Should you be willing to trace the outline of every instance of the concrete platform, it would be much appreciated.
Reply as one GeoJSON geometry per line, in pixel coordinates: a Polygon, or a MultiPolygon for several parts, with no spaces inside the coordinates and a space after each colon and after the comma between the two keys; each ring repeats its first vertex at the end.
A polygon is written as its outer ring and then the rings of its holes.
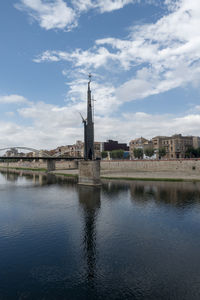
{"type": "Polygon", "coordinates": [[[82,185],[99,186],[101,185],[100,174],[100,161],[98,160],[90,160],[86,161],[79,161],[79,175],[78,184],[82,185]]]}

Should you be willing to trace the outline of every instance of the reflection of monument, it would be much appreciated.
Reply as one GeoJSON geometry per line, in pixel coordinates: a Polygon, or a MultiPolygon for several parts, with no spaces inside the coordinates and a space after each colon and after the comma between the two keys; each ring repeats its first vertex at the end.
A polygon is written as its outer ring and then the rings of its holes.
{"type": "Polygon", "coordinates": [[[83,119],[84,127],[84,161],[80,161],[79,164],[79,184],[88,185],[100,185],[100,161],[98,160],[94,160],[94,124],[93,120],[92,107],[91,92],[90,87],[91,79],[91,75],[89,75],[88,89],[87,94],[87,119],[81,118],[83,119]]]}
{"type": "Polygon", "coordinates": [[[86,259],[87,265],[87,280],[88,280],[92,281],[95,277],[96,265],[96,221],[98,213],[98,211],[100,207],[100,189],[96,187],[91,187],[79,186],[79,203],[83,210],[84,226],[84,235],[83,239],[84,251],[84,255],[86,259]]]}

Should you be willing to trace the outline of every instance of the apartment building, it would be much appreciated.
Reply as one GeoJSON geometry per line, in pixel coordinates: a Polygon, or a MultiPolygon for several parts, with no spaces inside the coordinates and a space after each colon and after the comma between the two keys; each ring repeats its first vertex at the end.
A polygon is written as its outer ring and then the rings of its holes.
{"type": "Polygon", "coordinates": [[[152,139],[153,147],[157,155],[157,158],[159,158],[159,152],[158,154],[159,149],[163,148],[166,150],[166,154],[165,158],[171,159],[180,158],[185,158],[185,154],[188,148],[189,147],[193,147],[193,136],[183,136],[180,134],[176,134],[170,137],[164,136],[157,136],[153,138],[152,139]]]}

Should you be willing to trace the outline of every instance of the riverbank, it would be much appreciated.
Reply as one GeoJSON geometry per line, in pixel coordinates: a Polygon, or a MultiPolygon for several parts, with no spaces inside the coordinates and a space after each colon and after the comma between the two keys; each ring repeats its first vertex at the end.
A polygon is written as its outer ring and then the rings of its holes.
{"type": "MultiPolygon", "coordinates": [[[[150,171],[138,171],[132,172],[118,172],[120,171],[115,172],[101,171],[101,180],[127,180],[132,181],[136,180],[145,181],[167,181],[184,182],[182,181],[189,182],[187,181],[200,182],[200,174],[189,172],[180,172],[158,171],[154,172],[150,171]]],[[[0,171],[7,171],[19,173],[30,174],[52,174],[56,176],[74,178],[76,181],[78,178],[78,169],[58,170],[52,171],[48,173],[46,169],[42,168],[28,168],[12,167],[6,168],[0,167],[0,171]]]]}
{"type": "MultiPolygon", "coordinates": [[[[110,180],[108,179],[117,180],[133,180],[154,181],[200,181],[200,175],[196,174],[193,174],[189,172],[187,173],[182,173],[176,172],[178,173],[167,172],[161,171],[163,172],[147,172],[149,171],[144,172],[140,171],[135,171],[137,172],[114,172],[110,173],[106,172],[101,172],[101,179],[105,179],[110,180]]],[[[57,171],[52,171],[51,173],[56,175],[71,176],[78,177],[78,170],[55,170],[57,171]]]]}

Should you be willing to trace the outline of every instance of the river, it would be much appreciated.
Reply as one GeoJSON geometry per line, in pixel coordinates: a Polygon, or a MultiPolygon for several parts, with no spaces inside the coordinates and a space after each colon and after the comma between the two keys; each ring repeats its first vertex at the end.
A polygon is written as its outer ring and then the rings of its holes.
{"type": "Polygon", "coordinates": [[[96,188],[79,186],[71,180],[41,175],[22,175],[0,172],[0,300],[14,299],[34,299],[38,300],[65,299],[177,299],[185,300],[200,299],[200,183],[150,182],[135,181],[129,182],[111,181],[103,182],[102,188],[96,188]]]}

